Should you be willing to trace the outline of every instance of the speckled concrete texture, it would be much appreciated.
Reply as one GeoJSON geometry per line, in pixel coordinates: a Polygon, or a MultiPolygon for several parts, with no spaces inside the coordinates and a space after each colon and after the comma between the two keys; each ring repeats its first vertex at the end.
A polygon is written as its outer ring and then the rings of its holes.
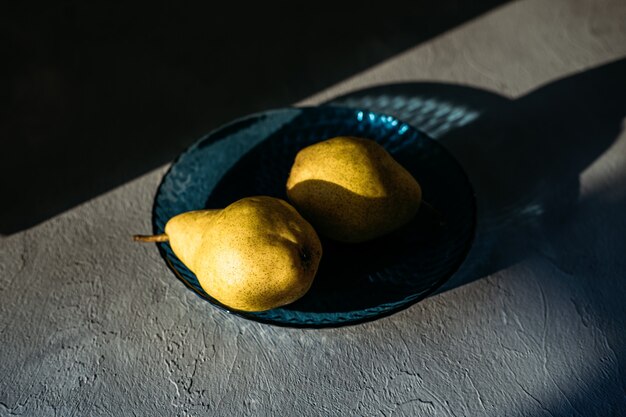
{"type": "MultiPolygon", "coordinates": [[[[626,416],[626,135],[621,124],[619,131],[577,176],[575,186],[552,181],[546,194],[575,193],[573,203],[538,224],[515,245],[515,235],[492,250],[508,260],[484,275],[465,281],[463,268],[441,292],[397,314],[368,323],[334,329],[313,330],[281,328],[251,322],[219,312],[184,287],[166,267],[155,246],[132,243],[131,234],[151,231],[151,203],[165,166],[23,232],[0,238],[0,416],[123,416],[278,415],[457,416],[626,416]]],[[[588,1],[578,0],[524,0],[503,6],[312,97],[306,104],[316,104],[348,92],[383,83],[435,81],[450,84],[463,84],[517,99],[540,87],[626,56],[626,3],[619,0],[588,1]]],[[[617,113],[626,116],[626,94],[617,113]]]]}

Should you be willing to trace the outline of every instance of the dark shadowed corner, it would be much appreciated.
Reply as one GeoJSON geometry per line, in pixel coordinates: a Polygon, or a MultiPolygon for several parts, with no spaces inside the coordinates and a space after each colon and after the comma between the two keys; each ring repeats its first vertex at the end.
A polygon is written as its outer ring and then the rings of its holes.
{"type": "Polygon", "coordinates": [[[31,7],[18,2],[6,6],[0,20],[1,38],[8,56],[1,74],[8,99],[8,112],[2,112],[0,131],[2,142],[0,188],[6,197],[0,209],[0,234],[10,234],[34,225],[166,163],[204,133],[233,118],[264,109],[287,106],[505,2],[501,0],[488,0],[470,3],[448,0],[437,2],[386,2],[383,8],[356,7],[344,12],[279,1],[245,4],[235,2],[179,4],[161,2],[124,4],[60,2],[31,7]]]}

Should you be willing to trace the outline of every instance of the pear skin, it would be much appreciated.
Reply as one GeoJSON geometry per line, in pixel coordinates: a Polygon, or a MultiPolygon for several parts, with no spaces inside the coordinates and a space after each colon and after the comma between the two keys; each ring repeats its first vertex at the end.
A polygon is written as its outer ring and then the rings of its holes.
{"type": "Polygon", "coordinates": [[[421,187],[412,175],[403,167],[381,146],[372,140],[355,137],[336,137],[312,145],[300,150],[295,159],[286,186],[289,199],[303,216],[312,223],[319,233],[338,241],[355,243],[367,241],[387,234],[408,223],[418,211],[421,201],[421,187]]]}
{"type": "MultiPolygon", "coordinates": [[[[177,257],[194,273],[203,289],[211,296],[229,308],[242,311],[264,311],[291,303],[302,297],[312,285],[322,254],[322,248],[318,235],[311,225],[287,202],[276,198],[261,196],[242,199],[221,210],[201,210],[181,214],[169,220],[165,228],[165,235],[177,257]]],[[[163,234],[153,237],[135,236],[136,241],[161,241],[163,234]]]]}
{"type": "Polygon", "coordinates": [[[169,242],[172,249],[182,263],[191,268],[191,263],[195,256],[204,238],[205,232],[210,229],[210,223],[214,220],[221,210],[214,209],[212,210],[199,210],[182,213],[170,219],[166,224],[165,229],[165,233],[169,238],[169,242]]]}

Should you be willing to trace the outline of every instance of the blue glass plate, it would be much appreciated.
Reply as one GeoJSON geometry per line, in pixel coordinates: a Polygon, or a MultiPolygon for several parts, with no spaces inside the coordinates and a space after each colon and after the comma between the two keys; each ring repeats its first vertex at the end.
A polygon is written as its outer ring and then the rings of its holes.
{"type": "MultiPolygon", "coordinates": [[[[253,313],[234,311],[229,312],[249,319],[279,325],[301,327],[321,327],[345,325],[374,319],[404,308],[426,297],[453,275],[467,254],[474,235],[476,210],[473,190],[462,168],[443,147],[423,133],[393,117],[362,110],[330,106],[271,110],[241,118],[206,135],[178,157],[164,177],[156,195],[153,213],[154,233],[163,233],[166,222],[178,213],[205,208],[222,208],[241,198],[254,195],[267,195],[286,199],[285,184],[296,153],[305,146],[339,135],[361,136],[379,141],[422,185],[423,197],[429,204],[423,206],[413,222],[399,231],[378,240],[361,244],[341,244],[322,238],[324,254],[314,284],[305,296],[293,304],[264,312],[253,313]]],[[[193,273],[178,260],[167,243],[160,243],[159,247],[163,257],[179,279],[204,299],[223,310],[230,311],[203,291],[193,273]]]]}

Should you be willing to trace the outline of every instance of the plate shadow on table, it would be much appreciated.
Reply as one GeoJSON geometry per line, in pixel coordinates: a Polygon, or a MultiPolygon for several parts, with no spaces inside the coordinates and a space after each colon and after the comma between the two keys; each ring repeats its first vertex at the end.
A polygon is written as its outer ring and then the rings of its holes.
{"type": "Polygon", "coordinates": [[[428,133],[452,153],[462,165],[475,189],[478,207],[478,231],[472,250],[462,268],[444,289],[449,289],[492,274],[524,258],[533,245],[564,227],[569,227],[568,217],[578,203],[580,174],[603,154],[619,135],[626,112],[626,60],[622,59],[548,84],[514,101],[487,91],[463,86],[433,83],[412,83],[383,85],[353,92],[331,100],[329,104],[365,108],[395,116],[428,133]]]}
{"type": "Polygon", "coordinates": [[[626,193],[613,191],[626,188],[626,168],[612,167],[614,173],[622,174],[580,198],[580,176],[611,147],[622,131],[626,110],[626,59],[621,59],[549,83],[517,99],[512,100],[487,91],[463,86],[433,83],[412,83],[384,85],[353,92],[331,100],[329,104],[364,107],[396,116],[429,133],[451,152],[462,164],[476,192],[478,215],[476,238],[467,258],[457,273],[439,292],[443,292],[488,276],[539,253],[566,276],[576,273],[577,279],[565,283],[590,296],[593,311],[602,327],[603,335],[611,340],[610,348],[615,356],[617,381],[607,376],[591,375],[584,387],[542,403],[554,416],[597,415],[599,403],[606,403],[607,398],[598,397],[599,393],[615,392],[620,383],[626,393],[626,363],[620,362],[626,354],[622,324],[626,316],[626,306],[623,302],[626,265],[623,260],[626,250],[624,214],[626,210],[626,193]],[[587,221],[581,221],[581,215],[597,216],[587,221]],[[582,240],[593,243],[580,248],[582,240]],[[591,246],[593,253],[585,253],[591,246]]]}
{"type": "Polygon", "coordinates": [[[0,160],[0,188],[7,197],[0,208],[0,234],[6,235],[24,230],[160,166],[172,160],[204,133],[240,115],[267,109],[287,106],[506,2],[502,0],[464,2],[446,1],[386,2],[384,8],[359,6],[344,12],[280,1],[255,3],[223,2],[184,3],[136,2],[131,4],[58,2],[42,4],[35,8],[19,3],[8,6],[0,20],[1,40],[8,54],[0,76],[7,89],[8,111],[0,113],[0,134],[3,139],[0,160]],[[385,12],[394,17],[380,19],[385,12]]]}

